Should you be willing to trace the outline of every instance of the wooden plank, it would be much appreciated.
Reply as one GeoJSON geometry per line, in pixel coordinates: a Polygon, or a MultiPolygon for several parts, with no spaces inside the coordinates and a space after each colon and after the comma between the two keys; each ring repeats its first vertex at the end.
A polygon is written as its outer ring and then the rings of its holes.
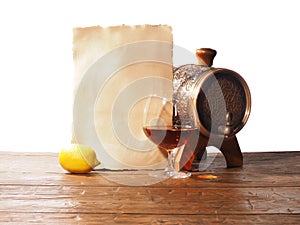
{"type": "Polygon", "coordinates": [[[300,186],[300,180],[299,176],[300,166],[300,152],[272,153],[250,153],[244,154],[245,164],[243,168],[233,168],[229,169],[225,168],[225,162],[223,158],[218,156],[210,167],[204,172],[193,173],[192,178],[183,180],[167,180],[160,182],[153,182],[147,174],[149,171],[99,171],[84,175],[67,174],[59,165],[57,159],[57,154],[53,153],[39,154],[41,153],[1,153],[0,155],[0,185],[72,185],[99,186],[123,186],[121,184],[142,186],[151,184],[158,187],[168,185],[175,187],[179,186],[192,187],[271,187],[285,186],[288,187],[300,186]],[[209,173],[218,177],[215,179],[202,179],[203,175],[209,175],[209,173]]]}
{"type": "MultiPolygon", "coordinates": [[[[148,181],[150,180],[154,181],[144,172],[137,173],[119,172],[118,173],[102,172],[96,172],[85,175],[77,175],[61,173],[9,173],[7,172],[0,174],[0,185],[51,185],[55,186],[57,185],[74,186],[74,185],[103,187],[108,186],[120,186],[124,185],[141,186],[145,186],[152,182],[148,181]]],[[[221,173],[217,171],[209,173],[207,172],[199,173],[193,173],[191,178],[183,180],[176,180],[170,179],[151,184],[157,187],[168,185],[175,187],[179,186],[192,187],[269,187],[276,187],[280,186],[293,187],[300,185],[299,175],[295,174],[279,175],[271,175],[259,173],[258,174],[246,172],[238,173],[221,173]],[[212,175],[216,178],[207,179],[204,175],[212,175]]]]}
{"type": "Polygon", "coordinates": [[[300,215],[273,214],[269,215],[155,215],[157,214],[150,215],[128,214],[94,214],[72,213],[6,213],[0,212],[0,223],[19,224],[17,225],[34,223],[35,224],[92,224],[98,225],[117,224],[138,224],[142,225],[155,224],[173,225],[180,224],[231,224],[238,224],[242,225],[257,224],[287,225],[291,224],[292,225],[299,224],[300,220],[300,215]]]}
{"type": "MultiPolygon", "coordinates": [[[[300,164],[299,165],[300,157],[300,151],[295,152],[277,152],[243,153],[244,157],[244,165],[243,169],[249,172],[253,172],[257,173],[261,172],[271,174],[287,174],[294,173],[299,174],[300,164]]],[[[29,172],[62,172],[63,170],[60,166],[58,162],[58,153],[29,153],[7,152],[0,152],[0,172],[10,171],[29,172]]],[[[206,171],[209,172],[212,170],[223,171],[239,171],[232,169],[225,169],[225,161],[221,154],[218,154],[213,163],[206,171]]]]}
{"type": "Polygon", "coordinates": [[[288,213],[286,214],[300,213],[300,187],[250,188],[176,188],[166,187],[162,188],[148,187],[100,187],[60,186],[55,187],[47,186],[2,186],[0,189],[1,196],[0,203],[0,212],[46,212],[73,213],[77,212],[88,213],[113,213],[160,214],[182,215],[193,214],[255,214],[288,213]]]}
{"type": "MultiPolygon", "coordinates": [[[[119,172],[118,173],[112,172],[113,173],[105,172],[96,172],[85,175],[77,175],[61,173],[9,173],[7,172],[0,174],[0,185],[44,185],[55,186],[59,185],[70,186],[96,186],[94,187],[123,186],[129,185],[136,186],[145,186],[152,182],[148,181],[150,180],[154,181],[144,172],[137,173],[119,172]]],[[[295,174],[279,175],[273,175],[250,173],[244,172],[240,173],[219,173],[218,171],[210,173],[205,172],[201,173],[193,173],[191,178],[183,180],[170,179],[151,184],[151,186],[159,187],[168,185],[174,187],[183,187],[181,186],[190,187],[277,187],[281,186],[290,187],[300,186],[299,175],[295,174]],[[216,178],[207,179],[204,175],[212,175],[216,178]]]]}

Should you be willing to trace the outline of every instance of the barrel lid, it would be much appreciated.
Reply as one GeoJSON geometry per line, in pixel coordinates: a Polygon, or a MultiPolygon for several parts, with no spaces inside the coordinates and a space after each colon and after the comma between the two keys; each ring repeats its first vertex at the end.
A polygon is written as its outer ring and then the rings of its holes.
{"type": "Polygon", "coordinates": [[[219,134],[223,134],[227,136],[235,135],[245,124],[249,117],[251,105],[251,100],[250,91],[244,79],[237,73],[231,70],[220,68],[212,68],[201,75],[201,78],[197,80],[192,92],[192,96],[194,99],[194,103],[197,109],[201,126],[201,130],[205,135],[209,135],[210,133],[219,134]]]}

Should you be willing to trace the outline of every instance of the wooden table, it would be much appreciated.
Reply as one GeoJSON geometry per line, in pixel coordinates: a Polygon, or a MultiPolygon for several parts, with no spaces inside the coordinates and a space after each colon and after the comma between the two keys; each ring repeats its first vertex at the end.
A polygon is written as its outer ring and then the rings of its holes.
{"type": "Polygon", "coordinates": [[[170,179],[148,185],[137,184],[147,176],[148,171],[95,171],[89,174],[82,175],[68,174],[59,166],[56,153],[22,153],[0,152],[0,223],[5,224],[12,221],[16,224],[28,223],[43,224],[112,224],[116,223],[131,224],[300,224],[300,152],[252,153],[244,153],[244,168],[225,169],[225,159],[221,155],[217,156],[212,164],[203,172],[195,172],[189,179],[170,179]],[[138,186],[129,186],[121,183],[125,181],[138,186]]]}

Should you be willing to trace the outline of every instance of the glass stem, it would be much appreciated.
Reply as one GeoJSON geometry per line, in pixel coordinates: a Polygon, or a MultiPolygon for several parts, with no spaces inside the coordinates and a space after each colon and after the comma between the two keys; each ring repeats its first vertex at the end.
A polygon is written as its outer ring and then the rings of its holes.
{"type": "Polygon", "coordinates": [[[174,166],[175,156],[177,151],[175,149],[171,151],[168,150],[168,166],[167,170],[171,172],[174,171],[175,171],[174,166]]]}

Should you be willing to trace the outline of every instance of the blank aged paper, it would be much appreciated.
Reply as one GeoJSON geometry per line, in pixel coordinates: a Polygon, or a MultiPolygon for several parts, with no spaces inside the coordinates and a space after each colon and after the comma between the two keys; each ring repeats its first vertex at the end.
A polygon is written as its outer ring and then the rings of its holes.
{"type": "Polygon", "coordinates": [[[107,27],[103,28],[99,26],[73,29],[73,49],[75,69],[74,82],[73,127],[73,135],[72,142],[84,144],[94,148],[102,167],[110,169],[126,169],[135,168],[139,169],[152,168],[163,168],[166,164],[166,154],[153,146],[147,139],[142,130],[143,112],[145,104],[145,97],[151,94],[155,94],[172,97],[172,28],[164,25],[145,25],[131,26],[121,25],[123,26],[107,27]]]}

